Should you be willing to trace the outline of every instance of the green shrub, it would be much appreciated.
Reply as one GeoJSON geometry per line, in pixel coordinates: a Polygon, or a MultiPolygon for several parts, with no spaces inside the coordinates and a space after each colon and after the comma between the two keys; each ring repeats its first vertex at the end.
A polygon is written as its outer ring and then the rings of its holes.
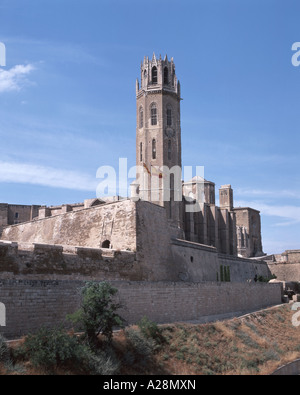
{"type": "Polygon", "coordinates": [[[177,351],[176,354],[176,358],[179,360],[185,360],[185,356],[183,352],[179,351],[177,351]]]}
{"type": "Polygon", "coordinates": [[[80,358],[82,365],[82,369],[92,375],[114,375],[118,373],[120,365],[114,353],[111,349],[103,350],[99,350],[95,352],[92,351],[89,346],[85,345],[81,350],[80,354],[80,358]]]}
{"type": "Polygon", "coordinates": [[[202,373],[205,375],[211,376],[209,375],[215,375],[215,372],[212,370],[206,367],[205,369],[204,367],[202,373]]]}
{"type": "Polygon", "coordinates": [[[37,367],[42,367],[46,369],[52,369],[67,362],[74,361],[78,362],[78,356],[79,346],[78,339],[72,336],[70,336],[62,330],[58,328],[53,329],[41,328],[37,333],[27,336],[24,343],[19,350],[19,357],[29,358],[32,364],[37,367]]]}
{"type": "Polygon", "coordinates": [[[86,336],[91,344],[96,344],[98,335],[101,334],[107,338],[109,342],[112,340],[113,332],[114,327],[124,327],[124,319],[117,314],[117,310],[122,307],[121,303],[114,302],[114,298],[119,291],[106,282],[99,283],[87,282],[81,290],[82,300],[80,309],[75,313],[67,317],[77,324],[78,324],[80,329],[84,330],[86,336]]]}
{"type": "Polygon", "coordinates": [[[250,321],[245,321],[245,325],[253,331],[254,333],[259,334],[258,328],[255,325],[255,324],[250,321]]]}
{"type": "Polygon", "coordinates": [[[145,359],[149,358],[152,354],[155,348],[155,343],[153,339],[149,339],[145,338],[141,332],[130,328],[125,330],[125,334],[127,339],[133,350],[135,355],[137,356],[137,359],[145,358],[145,359]]]}
{"type": "Polygon", "coordinates": [[[253,370],[257,372],[259,372],[259,366],[258,368],[259,362],[259,360],[258,359],[254,359],[246,360],[246,359],[242,357],[241,367],[242,369],[253,370]]]}
{"type": "Polygon", "coordinates": [[[94,375],[109,375],[116,374],[119,368],[119,364],[111,349],[107,348],[103,350],[96,350],[91,349],[90,345],[83,342],[77,337],[71,336],[63,330],[59,328],[52,329],[42,328],[35,334],[27,336],[24,343],[17,351],[18,358],[29,358],[33,366],[43,368],[46,370],[52,371],[56,368],[61,366],[65,368],[69,366],[72,370],[94,375]]]}
{"type": "Polygon", "coordinates": [[[160,335],[160,331],[156,323],[151,321],[145,316],[138,322],[138,326],[141,332],[146,338],[150,338],[155,339],[160,335]]]}
{"type": "Polygon", "coordinates": [[[250,337],[249,334],[241,330],[237,333],[238,338],[240,338],[245,345],[251,348],[255,349],[259,349],[260,347],[257,342],[250,337]]]}
{"type": "Polygon", "coordinates": [[[268,350],[264,352],[264,356],[266,360],[267,361],[271,360],[280,361],[280,357],[278,353],[274,350],[270,349],[271,350],[268,350]]]}
{"type": "Polygon", "coordinates": [[[162,344],[166,342],[166,340],[162,333],[162,331],[155,322],[150,321],[145,315],[138,323],[138,326],[142,334],[145,338],[154,340],[156,344],[155,350],[158,350],[162,344]]]}

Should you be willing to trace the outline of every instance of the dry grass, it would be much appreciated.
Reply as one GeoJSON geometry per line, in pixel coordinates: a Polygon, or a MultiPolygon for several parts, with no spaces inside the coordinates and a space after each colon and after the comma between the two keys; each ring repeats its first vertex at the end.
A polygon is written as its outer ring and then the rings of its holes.
{"type": "MultiPolygon", "coordinates": [[[[162,325],[161,330],[164,341],[156,352],[149,358],[137,357],[130,346],[124,330],[114,334],[113,347],[121,363],[120,375],[141,374],[182,375],[269,375],[279,367],[300,357],[300,343],[299,328],[294,327],[291,322],[293,313],[290,305],[283,305],[276,308],[272,308],[243,317],[215,323],[198,325],[186,324],[162,325]]],[[[44,372],[32,368],[29,362],[25,362],[21,371],[8,370],[0,366],[0,374],[44,374],[44,372]]],[[[56,374],[72,374],[72,372],[61,370],[56,374]]],[[[17,344],[11,344],[11,347],[17,347],[17,344]]]]}
{"type": "Polygon", "coordinates": [[[170,374],[175,374],[174,366],[177,372],[181,370],[178,364],[173,364],[174,359],[180,360],[182,369],[188,367],[189,374],[215,374],[224,375],[261,374],[266,375],[271,373],[279,367],[300,357],[300,345],[299,328],[295,328],[291,322],[292,315],[291,306],[285,305],[279,307],[252,314],[245,317],[204,325],[186,325],[174,326],[164,329],[164,333],[168,341],[168,347],[164,347],[164,353],[169,352],[169,362],[166,367],[170,374]]]}

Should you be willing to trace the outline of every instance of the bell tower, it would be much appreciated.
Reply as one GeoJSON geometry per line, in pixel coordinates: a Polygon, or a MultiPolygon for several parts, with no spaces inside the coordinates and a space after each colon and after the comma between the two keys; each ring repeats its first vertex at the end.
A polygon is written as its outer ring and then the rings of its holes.
{"type": "Polygon", "coordinates": [[[137,125],[136,130],[136,163],[139,170],[137,176],[138,191],[140,199],[150,201],[166,208],[168,217],[180,223],[180,208],[181,202],[177,202],[176,193],[181,187],[181,175],[173,176],[174,167],[181,170],[181,136],[180,113],[180,84],[176,77],[174,59],[168,60],[167,56],[163,59],[159,56],[158,60],[154,54],[151,60],[145,57],[141,65],[141,79],[136,81],[137,125]]]}

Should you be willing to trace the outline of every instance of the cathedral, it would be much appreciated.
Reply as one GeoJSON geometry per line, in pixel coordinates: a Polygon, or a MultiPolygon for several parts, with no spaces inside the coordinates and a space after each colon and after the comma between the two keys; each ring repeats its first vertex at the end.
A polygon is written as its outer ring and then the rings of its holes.
{"type": "MultiPolygon", "coordinates": [[[[233,191],[230,184],[221,186],[219,190],[219,208],[216,204],[215,184],[197,175],[189,181],[182,181],[181,136],[181,123],[180,106],[182,98],[180,84],[177,77],[173,58],[157,58],[154,53],[152,59],[145,57],[141,65],[140,81],[136,80],[136,166],[137,170],[136,179],[131,185],[131,202],[148,202],[163,209],[167,221],[165,226],[161,214],[157,216],[161,218],[160,224],[153,225],[153,231],[159,227],[167,226],[169,238],[193,243],[202,246],[213,247],[218,253],[236,257],[247,258],[263,256],[260,212],[250,207],[234,207],[233,191]]],[[[28,235],[20,225],[75,212],[81,212],[88,209],[129,200],[118,197],[89,199],[80,204],[71,204],[54,207],[0,204],[0,238],[17,241],[51,243],[56,244],[57,234],[41,236],[48,225],[39,222],[41,227],[34,237],[32,231],[28,231],[28,235]]],[[[81,238],[76,239],[76,245],[100,248],[129,248],[119,231],[119,235],[113,243],[112,236],[116,220],[106,217],[102,221],[100,234],[89,243],[81,238]]],[[[62,217],[61,221],[67,226],[67,217],[62,217]]],[[[116,208],[113,216],[121,215],[116,208]]],[[[143,229],[146,233],[150,234],[149,229],[143,229]]],[[[70,244],[70,238],[64,244],[70,244]]],[[[57,239],[63,240],[61,234],[57,239]]]]}
{"type": "MultiPolygon", "coordinates": [[[[204,179],[203,174],[182,177],[180,108],[181,100],[181,90],[176,74],[174,60],[153,55],[152,59],[145,58],[141,66],[141,79],[136,81],[136,179],[131,185],[131,198],[97,196],[80,203],[57,206],[35,206],[0,204],[0,300],[6,307],[7,314],[6,327],[0,327],[0,332],[8,338],[14,339],[33,332],[42,325],[51,327],[65,321],[66,315],[78,310],[80,303],[79,288],[88,281],[98,282],[109,281],[118,289],[120,299],[125,306],[124,317],[128,323],[135,323],[145,316],[156,323],[164,323],[203,320],[248,312],[281,303],[282,285],[265,283],[272,277],[272,273],[263,255],[261,236],[261,223],[259,211],[248,207],[234,207],[233,190],[229,184],[221,186],[219,190],[219,206],[216,206],[215,184],[204,179]]],[[[286,262],[292,261],[297,254],[292,252],[286,256],[286,262]]]]}
{"type": "Polygon", "coordinates": [[[152,202],[165,208],[170,223],[185,240],[216,247],[219,252],[235,256],[248,257],[255,257],[262,256],[261,223],[259,211],[248,207],[234,208],[233,191],[230,185],[222,185],[219,191],[220,208],[215,205],[215,184],[201,177],[197,176],[186,182],[182,182],[181,137],[181,119],[180,112],[181,94],[180,83],[177,79],[173,57],[170,61],[167,56],[159,59],[153,54],[152,60],[145,57],[141,65],[141,77],[136,82],[137,123],[136,132],[136,149],[137,179],[132,185],[132,197],[152,202]]]}

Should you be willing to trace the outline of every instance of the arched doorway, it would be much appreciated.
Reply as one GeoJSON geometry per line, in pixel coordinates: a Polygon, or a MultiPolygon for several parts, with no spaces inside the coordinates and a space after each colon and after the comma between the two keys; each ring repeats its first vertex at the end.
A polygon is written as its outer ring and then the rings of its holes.
{"type": "Polygon", "coordinates": [[[109,240],[105,240],[102,244],[102,248],[104,248],[109,249],[111,244],[109,240]]]}

